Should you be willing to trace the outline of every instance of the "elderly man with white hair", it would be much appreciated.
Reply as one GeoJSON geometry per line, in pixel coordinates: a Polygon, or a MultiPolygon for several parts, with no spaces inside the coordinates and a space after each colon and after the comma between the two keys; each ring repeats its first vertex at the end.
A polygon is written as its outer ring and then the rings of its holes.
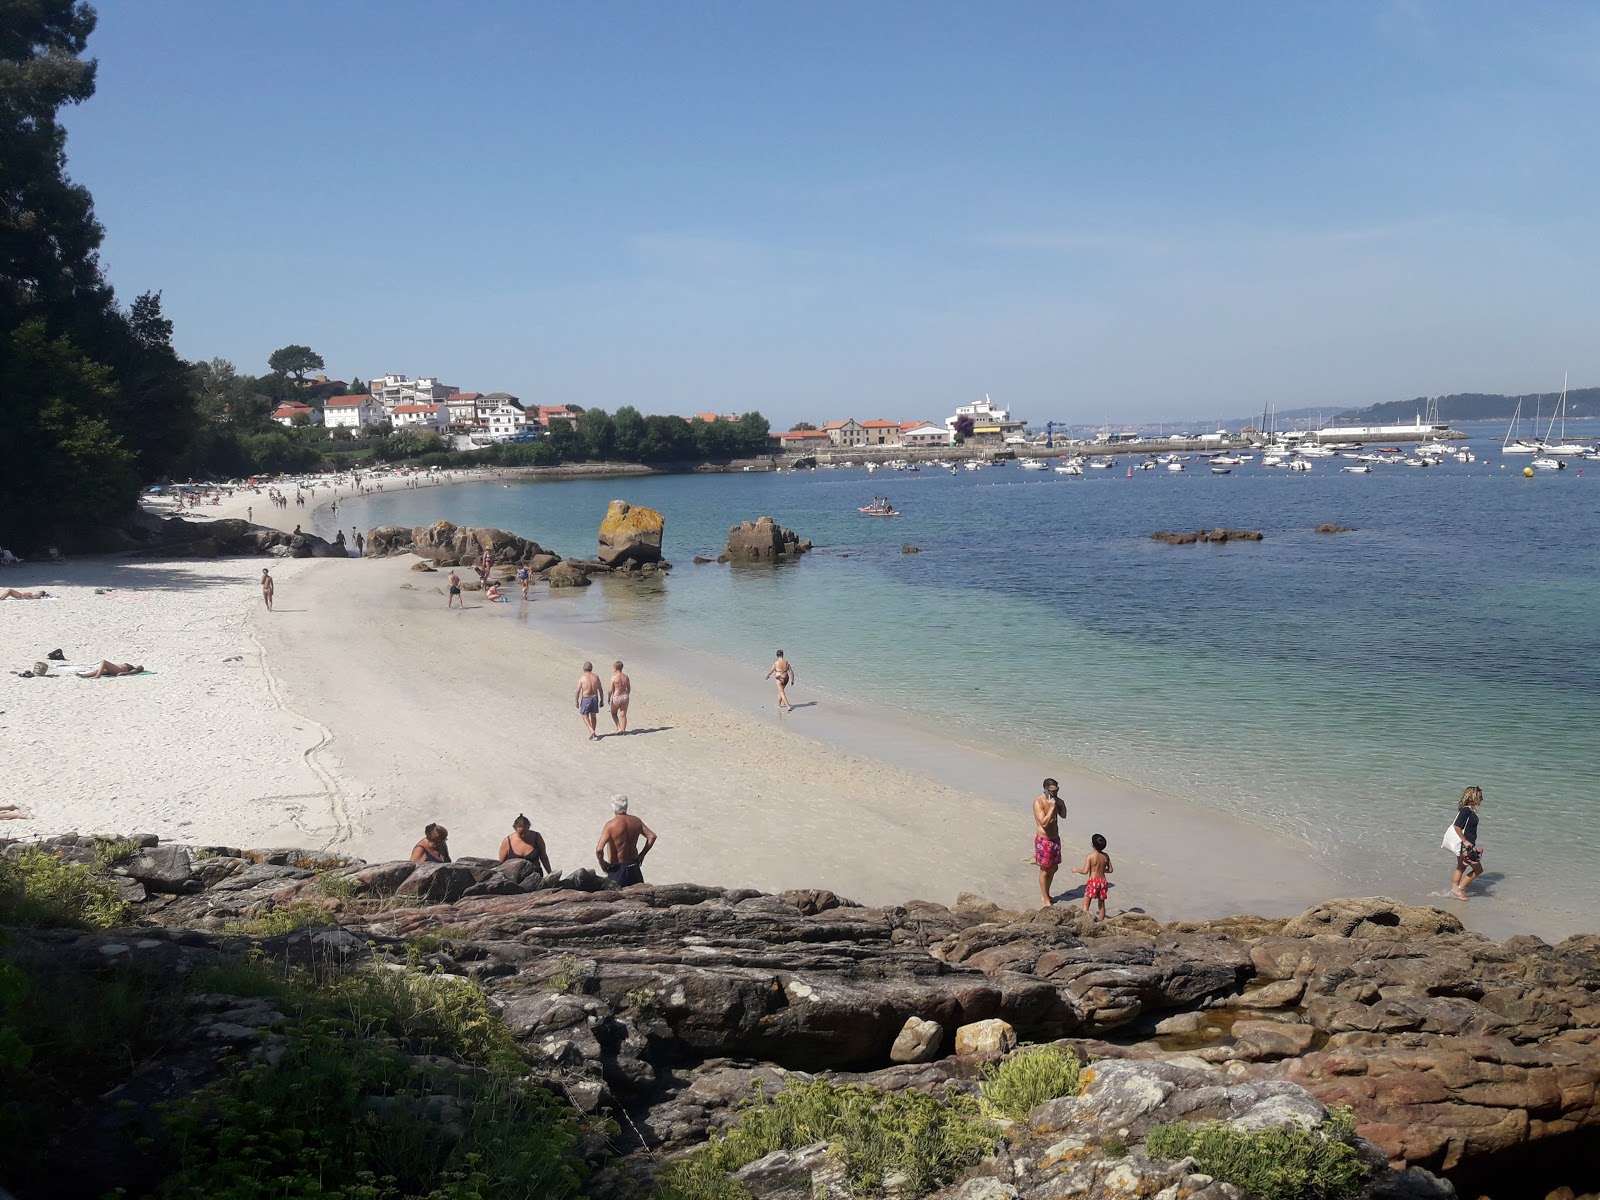
{"type": "Polygon", "coordinates": [[[604,827],[596,847],[596,855],[601,869],[609,880],[621,886],[643,883],[642,862],[657,840],[656,834],[638,818],[628,813],[629,799],[621,794],[610,798],[614,816],[604,827]],[[645,843],[641,850],[639,842],[642,837],[645,843]]]}

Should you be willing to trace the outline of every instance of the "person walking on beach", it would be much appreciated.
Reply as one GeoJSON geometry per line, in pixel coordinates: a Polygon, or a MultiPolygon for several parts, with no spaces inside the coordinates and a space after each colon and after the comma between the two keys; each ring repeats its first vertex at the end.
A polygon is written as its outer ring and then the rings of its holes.
{"type": "Polygon", "coordinates": [[[776,659],[765,676],[775,680],[778,698],[777,707],[782,711],[792,711],[792,706],[787,699],[786,687],[795,680],[795,673],[792,665],[787,662],[783,650],[779,648],[776,652],[776,659]]]}
{"type": "Polygon", "coordinates": [[[365,540],[363,534],[357,532],[354,540],[357,548],[357,557],[364,556],[364,550],[365,540]]]}
{"type": "Polygon", "coordinates": [[[1089,913],[1092,901],[1098,901],[1099,909],[1098,920],[1106,920],[1106,900],[1109,890],[1109,884],[1106,876],[1113,871],[1112,861],[1106,852],[1107,840],[1103,835],[1095,833],[1090,841],[1094,850],[1087,856],[1083,868],[1074,868],[1074,873],[1088,876],[1085,887],[1083,907],[1085,913],[1089,913]]]}
{"type": "Polygon", "coordinates": [[[627,734],[628,709],[631,691],[631,679],[623,672],[623,661],[617,660],[613,663],[614,673],[610,681],[610,709],[617,734],[627,734]]]}
{"type": "Polygon", "coordinates": [[[527,564],[523,563],[518,568],[516,577],[521,587],[521,594],[524,601],[528,600],[531,581],[531,573],[527,564]]]}
{"type": "Polygon", "coordinates": [[[448,595],[447,600],[447,610],[459,601],[461,607],[464,611],[464,601],[462,597],[461,580],[453,567],[447,578],[448,595]]]}
{"type": "Polygon", "coordinates": [[[263,597],[267,611],[272,611],[275,588],[275,583],[267,568],[263,568],[260,584],[262,589],[263,597]]]}
{"type": "Polygon", "coordinates": [[[551,873],[552,869],[544,840],[538,832],[531,829],[531,823],[525,815],[520,814],[514,819],[512,833],[502,840],[497,861],[504,863],[511,859],[520,859],[531,863],[545,874],[551,873]]]}
{"type": "Polygon", "coordinates": [[[578,682],[575,701],[580,717],[589,732],[589,741],[599,740],[597,729],[597,715],[604,700],[604,689],[601,681],[593,670],[591,661],[584,661],[583,671],[578,682]]]}
{"type": "Polygon", "coordinates": [[[415,845],[410,856],[410,861],[417,864],[434,863],[448,863],[452,861],[447,846],[448,832],[446,828],[435,823],[430,823],[425,827],[424,838],[415,845]]]}
{"type": "Polygon", "coordinates": [[[247,522],[253,522],[253,506],[247,506],[247,522]]]}
{"type": "Polygon", "coordinates": [[[642,862],[657,840],[657,835],[639,819],[628,814],[629,800],[623,794],[610,798],[614,817],[603,827],[596,849],[596,857],[600,867],[609,880],[621,886],[643,883],[642,862]],[[645,838],[645,846],[639,848],[640,837],[645,838]]]}
{"type": "Polygon", "coordinates": [[[1059,818],[1065,815],[1064,803],[1059,796],[1059,784],[1051,777],[1043,781],[1043,793],[1035,799],[1033,806],[1036,828],[1034,861],[1038,868],[1043,907],[1050,907],[1053,903],[1050,890],[1056,873],[1062,861],[1059,818]]]}
{"type": "Polygon", "coordinates": [[[1453,873],[1451,894],[1455,899],[1468,900],[1466,889],[1483,872],[1482,848],[1478,841],[1478,810],[1483,800],[1482,788],[1470,785],[1461,795],[1457,816],[1452,827],[1459,840],[1456,865],[1453,873]]]}

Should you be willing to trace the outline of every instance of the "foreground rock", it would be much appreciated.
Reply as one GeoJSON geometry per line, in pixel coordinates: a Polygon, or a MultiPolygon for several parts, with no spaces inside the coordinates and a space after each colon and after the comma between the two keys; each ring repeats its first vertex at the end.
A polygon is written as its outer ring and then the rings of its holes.
{"type": "Polygon", "coordinates": [[[1200,530],[1192,532],[1178,532],[1158,531],[1150,535],[1152,539],[1173,545],[1180,545],[1200,543],[1225,543],[1229,541],[1263,541],[1263,535],[1260,531],[1240,530],[1230,530],[1218,528],[1211,530],[1200,530]]]}
{"type": "Polygon", "coordinates": [[[289,533],[252,524],[244,520],[231,518],[203,521],[194,521],[179,517],[168,517],[146,526],[148,539],[139,551],[142,556],[168,558],[205,558],[268,555],[298,558],[321,557],[349,557],[346,550],[317,536],[301,532],[289,533]]]}
{"type": "MultiPolygon", "coordinates": [[[[990,1174],[1000,1192],[950,1192],[950,1197],[1110,1194],[1119,1158],[1096,1148],[1105,1140],[1137,1137],[1150,1121],[1215,1115],[1227,1120],[1311,1120],[1324,1104],[1352,1107],[1358,1131],[1389,1164],[1450,1172],[1471,1196],[1474,1183],[1514,1170],[1528,1196],[1590,1183],[1600,1131],[1600,938],[1587,934],[1552,946],[1527,936],[1500,943],[1466,932],[1451,914],[1376,897],[1330,901],[1291,920],[1250,917],[1162,924],[1136,913],[1096,924],[1067,909],[1012,913],[976,898],[865,909],[822,890],[770,895],[684,883],[615,889],[588,870],[544,878],[524,865],[470,859],[439,867],[349,862],[298,850],[192,852],[147,840],[114,871],[150,896],[134,907],[142,922],[192,930],[212,940],[236,923],[285,909],[305,914],[311,928],[263,943],[278,955],[339,954],[341,962],[408,962],[407,939],[428,936],[427,967],[478,980],[529,1057],[584,1106],[627,1115],[626,1135],[654,1153],[684,1151],[730,1120],[753,1083],[771,1092],[796,1073],[823,1072],[889,1089],[972,1088],[979,1064],[1021,1042],[1056,1041],[1095,1062],[1086,1096],[1033,1121],[1042,1149],[1076,1137],[1076,1151],[1019,1155],[990,1174]],[[1069,1157],[1095,1176],[1066,1177],[1069,1157]]],[[[1171,1187],[1177,1165],[1148,1163],[1136,1148],[1124,1164],[1136,1179],[1171,1187]]],[[[94,862],[96,841],[67,837],[47,846],[69,860],[94,862]]],[[[1402,1191],[1397,1176],[1383,1176],[1389,1195],[1444,1195],[1419,1175],[1402,1191]]],[[[1183,1195],[1226,1195],[1186,1175],[1183,1195]]]]}
{"type": "Polygon", "coordinates": [[[769,516],[763,516],[754,522],[747,521],[730,529],[727,543],[718,561],[772,561],[797,557],[813,548],[810,540],[802,541],[794,531],[782,528],[769,516]]]}
{"type": "Polygon", "coordinates": [[[665,518],[657,510],[629,504],[621,500],[612,500],[599,530],[599,560],[609,567],[630,563],[642,564],[661,561],[665,518]]]}

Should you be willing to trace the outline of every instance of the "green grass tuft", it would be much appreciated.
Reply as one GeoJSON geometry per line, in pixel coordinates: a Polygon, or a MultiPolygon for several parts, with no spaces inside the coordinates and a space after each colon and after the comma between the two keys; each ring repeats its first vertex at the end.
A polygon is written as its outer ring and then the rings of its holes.
{"type": "Polygon", "coordinates": [[[1020,1050],[999,1066],[987,1066],[983,1069],[981,1091],[986,1111],[1020,1122],[1038,1105],[1052,1099],[1078,1094],[1080,1065],[1077,1056],[1052,1045],[1020,1050]]]}
{"type": "Polygon", "coordinates": [[[337,924],[329,912],[309,902],[301,901],[286,906],[267,910],[254,917],[237,919],[224,925],[224,932],[262,938],[277,936],[307,927],[337,924]]]}
{"type": "Polygon", "coordinates": [[[130,839],[100,840],[94,848],[94,866],[96,870],[104,871],[137,857],[141,852],[138,843],[130,839]]]}
{"type": "Polygon", "coordinates": [[[667,1200],[732,1200],[745,1192],[725,1176],[775,1150],[800,1148],[824,1140],[843,1161],[853,1192],[869,1195],[883,1190],[891,1180],[898,1195],[916,1198],[936,1189],[995,1148],[996,1136],[984,1124],[976,1100],[959,1091],[935,1095],[914,1091],[895,1093],[817,1080],[789,1085],[769,1101],[760,1098],[743,1111],[736,1126],[724,1135],[715,1135],[691,1156],[670,1165],[658,1179],[667,1200]]]}
{"type": "Polygon", "coordinates": [[[1335,1108],[1324,1123],[1311,1130],[1290,1126],[1242,1132],[1223,1122],[1160,1125],[1149,1132],[1145,1148],[1153,1159],[1178,1159],[1193,1156],[1200,1171],[1234,1185],[1260,1200],[1334,1200],[1356,1193],[1371,1171],[1356,1145],[1352,1114],[1348,1108],[1335,1108]]]}
{"type": "Polygon", "coordinates": [[[14,858],[0,858],[0,925],[32,927],[115,928],[129,921],[129,905],[121,899],[117,883],[96,874],[89,865],[70,863],[42,849],[33,848],[14,858]]]}

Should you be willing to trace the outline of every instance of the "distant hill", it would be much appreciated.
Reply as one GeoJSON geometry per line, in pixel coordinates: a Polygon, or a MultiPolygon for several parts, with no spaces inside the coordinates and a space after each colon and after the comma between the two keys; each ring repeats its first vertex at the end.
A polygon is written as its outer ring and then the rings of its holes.
{"type": "MultiPolygon", "coordinates": [[[[1559,391],[1513,396],[1494,394],[1466,393],[1438,397],[1438,418],[1447,424],[1474,421],[1511,420],[1520,402],[1523,416],[1530,419],[1537,413],[1552,414],[1560,398],[1559,391]]],[[[1412,421],[1427,408],[1429,398],[1420,397],[1409,400],[1381,403],[1362,408],[1342,411],[1331,420],[1332,424],[1392,424],[1412,421]]],[[[1567,416],[1574,418],[1600,416],[1600,386],[1569,390],[1567,394],[1567,416]]]]}

